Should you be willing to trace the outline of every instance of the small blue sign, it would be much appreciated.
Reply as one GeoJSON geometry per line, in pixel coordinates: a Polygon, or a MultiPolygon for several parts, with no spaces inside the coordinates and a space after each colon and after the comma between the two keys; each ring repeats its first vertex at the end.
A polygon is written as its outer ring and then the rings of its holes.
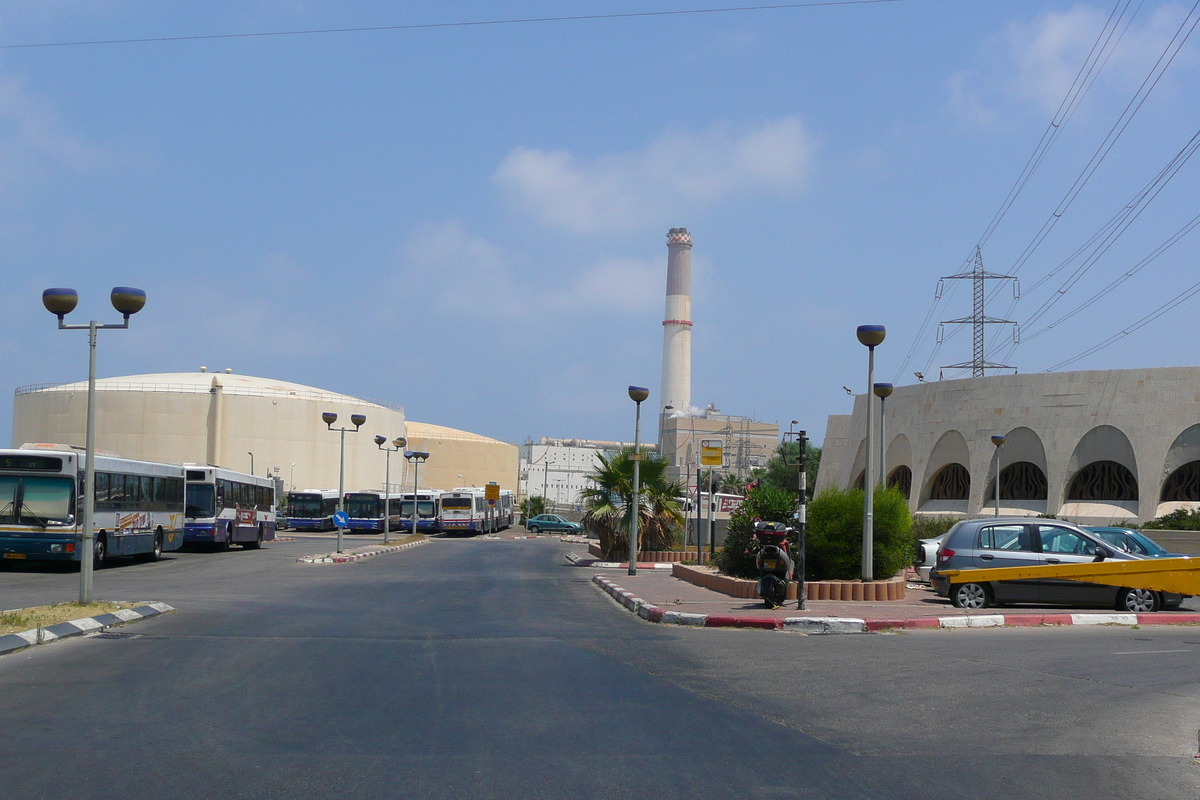
{"type": "Polygon", "coordinates": [[[339,528],[344,528],[348,526],[349,520],[348,514],[344,511],[338,511],[334,513],[333,518],[334,525],[339,528]]]}

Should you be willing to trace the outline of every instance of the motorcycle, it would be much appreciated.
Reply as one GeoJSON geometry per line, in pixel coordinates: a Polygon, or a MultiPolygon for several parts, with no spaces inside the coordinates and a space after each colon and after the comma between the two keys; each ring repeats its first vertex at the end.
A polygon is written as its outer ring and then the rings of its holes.
{"type": "Polygon", "coordinates": [[[793,563],[788,551],[786,538],[795,530],[781,523],[767,522],[756,522],[755,527],[755,535],[761,545],[757,555],[756,563],[759,574],[757,589],[767,608],[780,608],[787,598],[787,591],[792,573],[793,563]]]}

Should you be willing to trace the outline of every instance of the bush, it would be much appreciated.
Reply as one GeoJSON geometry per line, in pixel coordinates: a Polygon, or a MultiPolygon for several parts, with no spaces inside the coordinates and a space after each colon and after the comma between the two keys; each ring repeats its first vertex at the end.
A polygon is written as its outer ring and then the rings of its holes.
{"type": "MultiPolygon", "coordinates": [[[[759,544],[754,535],[754,525],[755,521],[780,522],[793,525],[797,502],[796,494],[765,484],[749,490],[745,500],[731,516],[722,548],[715,556],[714,563],[721,572],[733,577],[754,579],[758,577],[756,561],[759,544]]],[[[795,554],[795,536],[789,539],[789,551],[795,554]]]]}
{"type": "MultiPolygon", "coordinates": [[[[843,490],[832,488],[820,493],[809,506],[806,577],[813,580],[852,580],[862,578],[862,522],[864,495],[862,490],[843,490]]],[[[895,488],[876,490],[874,497],[873,578],[879,580],[890,578],[911,563],[914,551],[913,524],[908,508],[908,500],[895,488]]]]}
{"type": "Polygon", "coordinates": [[[939,537],[945,533],[959,521],[959,516],[940,515],[924,515],[912,518],[912,538],[916,541],[939,537]]]}
{"type": "Polygon", "coordinates": [[[1192,510],[1181,508],[1162,516],[1148,521],[1142,527],[1150,529],[1169,530],[1184,530],[1193,531],[1200,530],[1200,510],[1192,510]]]}

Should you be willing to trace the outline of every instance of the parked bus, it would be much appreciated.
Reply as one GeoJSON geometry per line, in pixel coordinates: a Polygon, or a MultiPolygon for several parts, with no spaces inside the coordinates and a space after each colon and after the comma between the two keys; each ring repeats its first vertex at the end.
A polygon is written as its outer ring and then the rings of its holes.
{"type": "Polygon", "coordinates": [[[397,530],[401,505],[401,495],[397,493],[386,494],[380,491],[347,492],[344,498],[344,509],[349,517],[348,530],[375,533],[381,533],[384,529],[383,519],[386,505],[390,513],[389,530],[397,530]]]}
{"type": "Polygon", "coordinates": [[[260,477],[216,467],[185,464],[186,500],[185,542],[204,543],[216,544],[226,551],[231,544],[239,544],[248,549],[258,549],[264,541],[275,539],[275,482],[270,478],[260,477]]]}
{"type": "Polygon", "coordinates": [[[333,516],[338,507],[338,492],[334,490],[317,490],[310,490],[289,492],[287,496],[287,516],[290,527],[299,530],[329,531],[334,529],[333,516]]]}
{"type": "Polygon", "coordinates": [[[469,487],[462,487],[442,493],[440,517],[442,531],[449,532],[493,533],[511,526],[515,520],[515,502],[512,490],[502,490],[499,499],[494,507],[488,505],[483,488],[469,487]]]}
{"type": "MultiPolygon", "coordinates": [[[[84,453],[63,445],[0,450],[0,552],[4,561],[35,560],[79,561],[82,554],[78,545],[81,537],[84,453]]],[[[182,466],[97,455],[94,460],[95,479],[94,526],[94,565],[101,566],[110,557],[140,555],[156,561],[163,552],[180,549],[184,536],[184,478],[182,466]]]]}
{"type": "MultiPolygon", "coordinates": [[[[418,491],[416,495],[417,515],[417,532],[429,534],[440,532],[441,528],[439,516],[441,491],[434,489],[418,491]]],[[[413,492],[402,494],[399,506],[400,519],[398,525],[399,530],[411,532],[414,497],[413,492]]]]}

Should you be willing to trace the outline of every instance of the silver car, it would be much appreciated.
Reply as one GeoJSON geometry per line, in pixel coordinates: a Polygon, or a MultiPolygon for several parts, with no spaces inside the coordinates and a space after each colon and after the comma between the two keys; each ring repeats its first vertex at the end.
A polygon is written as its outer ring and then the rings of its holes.
{"type": "Polygon", "coordinates": [[[1080,606],[1097,605],[1128,612],[1144,613],[1179,605],[1183,599],[1181,595],[1060,579],[1030,579],[1007,581],[972,582],[959,576],[960,583],[952,584],[939,571],[1091,562],[1105,558],[1121,560],[1140,559],[1146,557],[1117,549],[1090,532],[1065,521],[1025,518],[986,518],[959,522],[947,533],[938,552],[937,563],[930,576],[931,585],[939,596],[948,597],[956,608],[978,609],[1009,603],[1030,603],[1080,606]]]}

